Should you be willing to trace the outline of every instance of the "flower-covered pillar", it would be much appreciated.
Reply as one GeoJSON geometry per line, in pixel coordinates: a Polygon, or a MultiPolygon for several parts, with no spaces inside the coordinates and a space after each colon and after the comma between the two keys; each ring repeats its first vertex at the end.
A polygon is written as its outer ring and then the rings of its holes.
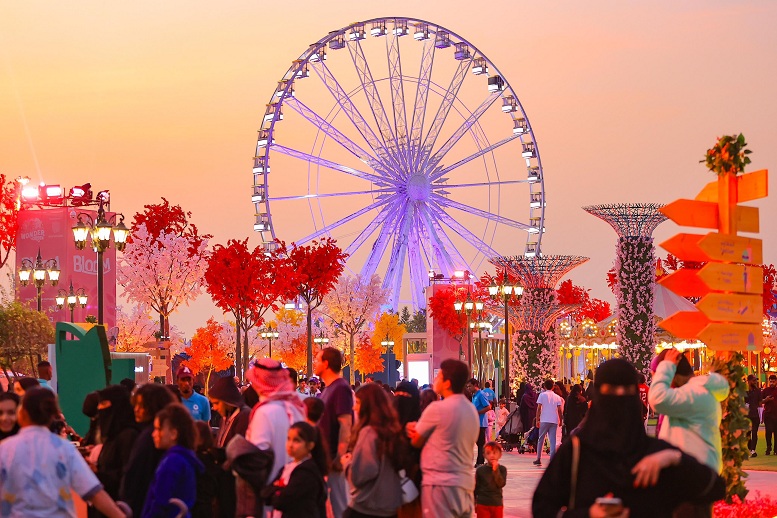
{"type": "Polygon", "coordinates": [[[519,279],[524,289],[523,296],[510,307],[511,325],[516,331],[513,337],[511,360],[511,377],[514,389],[520,380],[528,381],[535,387],[539,387],[544,379],[557,376],[558,369],[558,348],[554,325],[558,317],[567,312],[569,308],[558,303],[555,288],[559,280],[572,269],[588,260],[588,258],[577,256],[553,256],[519,257],[496,257],[488,260],[499,269],[507,269],[510,275],[519,279]]]}
{"type": "Polygon", "coordinates": [[[615,293],[617,304],[616,313],[617,319],[616,334],[622,356],[649,377],[649,365],[655,349],[655,322],[653,316],[653,307],[655,276],[655,251],[652,234],[656,227],[668,218],[657,210],[664,205],[647,203],[649,204],[614,204],[583,207],[586,211],[610,224],[618,235],[615,266],[617,280],[615,293]]]}

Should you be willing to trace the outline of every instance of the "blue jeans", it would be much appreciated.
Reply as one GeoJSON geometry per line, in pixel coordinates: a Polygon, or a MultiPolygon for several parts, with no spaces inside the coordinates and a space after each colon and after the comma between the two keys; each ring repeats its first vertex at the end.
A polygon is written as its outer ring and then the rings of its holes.
{"type": "Polygon", "coordinates": [[[539,437],[537,443],[537,460],[540,460],[544,443],[545,436],[547,435],[550,441],[550,458],[552,459],[555,454],[556,446],[557,423],[540,422],[539,437]]]}

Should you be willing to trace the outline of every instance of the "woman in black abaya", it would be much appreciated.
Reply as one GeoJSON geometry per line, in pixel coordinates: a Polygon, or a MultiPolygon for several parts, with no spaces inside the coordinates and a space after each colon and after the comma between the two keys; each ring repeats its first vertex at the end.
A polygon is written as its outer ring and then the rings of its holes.
{"type": "Polygon", "coordinates": [[[637,370],[623,359],[613,359],[602,364],[596,372],[592,405],[575,438],[562,444],[544,474],[534,493],[532,509],[535,518],[554,517],[670,517],[677,506],[685,502],[710,503],[725,497],[725,482],[717,473],[664,442],[646,435],[641,415],[637,370]],[[612,496],[621,500],[622,506],[606,506],[596,503],[596,498],[612,496]],[[572,466],[576,448],[579,455],[576,474],[572,466]]]}

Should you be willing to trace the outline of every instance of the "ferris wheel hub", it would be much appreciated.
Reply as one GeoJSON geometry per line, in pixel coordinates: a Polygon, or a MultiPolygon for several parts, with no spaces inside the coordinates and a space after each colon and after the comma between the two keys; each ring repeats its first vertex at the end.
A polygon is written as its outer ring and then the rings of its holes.
{"type": "Polygon", "coordinates": [[[430,196],[431,188],[429,179],[424,173],[417,173],[410,176],[407,183],[407,195],[410,200],[415,201],[427,201],[430,196]]]}

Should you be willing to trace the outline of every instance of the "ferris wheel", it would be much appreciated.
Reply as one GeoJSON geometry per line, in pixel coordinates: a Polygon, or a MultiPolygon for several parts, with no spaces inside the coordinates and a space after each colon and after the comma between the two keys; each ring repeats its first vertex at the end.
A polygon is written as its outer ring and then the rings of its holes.
{"type": "Polygon", "coordinates": [[[515,91],[490,60],[470,42],[441,26],[418,19],[388,17],[358,22],[330,33],[306,49],[283,76],[268,102],[259,130],[253,169],[254,230],[260,232],[266,248],[272,248],[276,238],[302,245],[316,239],[332,236],[349,255],[348,270],[368,276],[378,272],[391,294],[392,306],[408,300],[416,307],[425,307],[424,289],[433,275],[451,278],[458,269],[475,273],[489,257],[516,253],[516,248],[528,256],[538,255],[544,228],[545,192],[540,155],[532,128],[515,91]]]}

